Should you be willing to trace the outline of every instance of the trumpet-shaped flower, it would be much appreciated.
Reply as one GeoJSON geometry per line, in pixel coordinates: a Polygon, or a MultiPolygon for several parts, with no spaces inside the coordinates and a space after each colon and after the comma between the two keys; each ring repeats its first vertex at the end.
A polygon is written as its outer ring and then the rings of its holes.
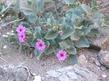
{"type": "Polygon", "coordinates": [[[59,50],[56,55],[59,61],[63,61],[67,59],[67,52],[64,50],[59,50]]]}
{"type": "Polygon", "coordinates": [[[26,32],[26,28],[21,24],[17,27],[17,30],[16,28],[17,33],[25,33],[26,32]]]}
{"type": "Polygon", "coordinates": [[[22,33],[18,34],[18,36],[19,42],[24,43],[26,40],[26,35],[23,33],[22,33]]]}
{"type": "Polygon", "coordinates": [[[38,39],[36,43],[35,47],[38,51],[43,52],[45,50],[46,46],[44,41],[40,39],[38,39]]]}

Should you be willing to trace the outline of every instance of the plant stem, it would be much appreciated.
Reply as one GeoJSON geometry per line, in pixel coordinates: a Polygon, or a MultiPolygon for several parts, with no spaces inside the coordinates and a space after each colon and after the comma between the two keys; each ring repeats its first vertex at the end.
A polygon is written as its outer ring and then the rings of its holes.
{"type": "Polygon", "coordinates": [[[19,19],[12,21],[9,22],[4,24],[0,25],[0,27],[4,27],[10,24],[21,21],[25,18],[21,19],[19,19]]]}
{"type": "Polygon", "coordinates": [[[0,12],[0,15],[2,15],[5,11],[9,9],[12,4],[11,2],[7,7],[0,12]]]}

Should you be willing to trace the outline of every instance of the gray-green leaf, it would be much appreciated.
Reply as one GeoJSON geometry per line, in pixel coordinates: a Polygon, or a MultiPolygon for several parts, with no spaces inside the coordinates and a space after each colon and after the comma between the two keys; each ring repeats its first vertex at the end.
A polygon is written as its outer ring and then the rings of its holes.
{"type": "Polygon", "coordinates": [[[64,33],[61,38],[61,39],[65,39],[71,36],[74,31],[73,29],[69,28],[65,29],[64,28],[64,33]]]}
{"type": "Polygon", "coordinates": [[[69,54],[74,55],[78,54],[77,53],[77,49],[74,47],[71,48],[67,50],[69,54]]]}
{"type": "Polygon", "coordinates": [[[60,47],[63,49],[71,48],[70,47],[70,45],[65,41],[63,41],[59,43],[60,47]]]}
{"type": "Polygon", "coordinates": [[[58,35],[58,33],[53,31],[49,31],[45,36],[45,39],[51,40],[56,38],[58,35]]]}
{"type": "Polygon", "coordinates": [[[79,41],[75,43],[76,47],[80,48],[89,47],[90,45],[90,43],[87,38],[83,37],[81,37],[79,41]]]}

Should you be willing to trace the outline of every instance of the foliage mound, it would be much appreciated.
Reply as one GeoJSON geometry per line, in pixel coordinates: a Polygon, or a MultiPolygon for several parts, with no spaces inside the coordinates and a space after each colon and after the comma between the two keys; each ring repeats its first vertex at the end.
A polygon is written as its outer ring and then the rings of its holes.
{"type": "Polygon", "coordinates": [[[95,37],[98,33],[99,32],[98,29],[103,26],[103,21],[104,17],[103,14],[99,13],[94,5],[91,6],[91,7],[83,3],[81,3],[77,0],[28,0],[27,3],[28,6],[21,8],[19,4],[19,0],[17,0],[17,4],[12,7],[13,10],[17,19],[21,20],[21,21],[14,23],[14,35],[10,35],[8,39],[10,40],[11,44],[15,44],[19,45],[20,49],[27,51],[32,49],[32,52],[39,58],[46,55],[57,55],[55,56],[59,59],[57,60],[63,61],[72,57],[72,56],[76,56],[78,50],[82,48],[86,48],[90,47],[90,38],[95,37]]]}

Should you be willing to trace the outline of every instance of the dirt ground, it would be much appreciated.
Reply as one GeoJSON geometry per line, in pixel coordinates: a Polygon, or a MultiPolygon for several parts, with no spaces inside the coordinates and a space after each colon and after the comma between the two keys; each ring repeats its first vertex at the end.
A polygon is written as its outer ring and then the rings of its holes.
{"type": "MultiPolygon", "coordinates": [[[[73,64],[68,64],[68,62],[67,61],[62,63],[61,63],[54,57],[45,57],[40,60],[37,60],[36,57],[30,58],[29,56],[22,54],[19,53],[18,50],[14,49],[16,48],[11,48],[7,47],[7,49],[6,47],[4,52],[3,50],[3,56],[1,53],[0,61],[0,65],[13,65],[18,66],[23,65],[28,67],[32,73],[35,73],[37,75],[44,76],[41,78],[45,77],[46,72],[50,70],[56,69],[66,66],[72,65],[73,64]]],[[[98,51],[87,49],[83,49],[79,52],[78,56],[78,60],[82,61],[78,63],[80,64],[84,67],[86,67],[91,71],[98,75],[100,80],[101,81],[109,81],[109,70],[107,69],[98,62],[97,57],[98,51]],[[80,55],[84,56],[83,55],[85,56],[85,60],[84,57],[80,57],[82,56],[80,55]],[[88,62],[85,62],[86,61],[88,62]]]]}
{"type": "MultiPolygon", "coordinates": [[[[10,46],[6,46],[10,43],[4,43],[4,47],[2,50],[0,47],[0,65],[13,65],[17,66],[20,65],[18,66],[22,65],[26,66],[32,71],[30,72],[37,74],[35,75],[39,75],[43,77],[41,78],[45,77],[47,71],[60,68],[66,66],[72,65],[73,64],[69,64],[67,61],[67,59],[65,62],[61,63],[57,60],[57,58],[53,56],[51,57],[52,56],[47,57],[43,57],[41,60],[37,60],[36,57],[31,58],[31,55],[27,55],[19,52],[19,50],[14,47],[10,46]]],[[[104,66],[99,63],[98,56],[99,51],[94,50],[90,49],[81,49],[79,53],[78,54],[78,60],[79,60],[78,64],[80,64],[84,67],[86,67],[91,71],[98,75],[99,76],[99,80],[102,81],[109,81],[109,69],[105,68],[104,66]]],[[[103,30],[105,31],[105,35],[109,35],[109,34],[108,30],[103,30]]],[[[0,44],[3,44],[3,42],[0,42],[0,44]]],[[[3,35],[1,34],[4,34],[4,32],[0,34],[3,35]]],[[[0,37],[0,38],[1,40],[2,38],[0,37]]],[[[6,34],[6,31],[5,32],[6,34]]]]}
{"type": "Polygon", "coordinates": [[[51,69],[57,69],[61,67],[63,67],[69,65],[67,62],[68,61],[61,63],[54,57],[45,57],[40,60],[37,60],[36,57],[34,57],[32,58],[26,55],[22,54],[19,53],[19,51],[13,48],[8,48],[8,46],[5,50],[4,52],[3,50],[3,56],[1,53],[0,60],[0,65],[12,65],[19,66],[17,65],[21,66],[19,65],[27,66],[30,70],[31,72],[36,74],[37,75],[44,76],[46,72],[50,70],[51,69]]]}

